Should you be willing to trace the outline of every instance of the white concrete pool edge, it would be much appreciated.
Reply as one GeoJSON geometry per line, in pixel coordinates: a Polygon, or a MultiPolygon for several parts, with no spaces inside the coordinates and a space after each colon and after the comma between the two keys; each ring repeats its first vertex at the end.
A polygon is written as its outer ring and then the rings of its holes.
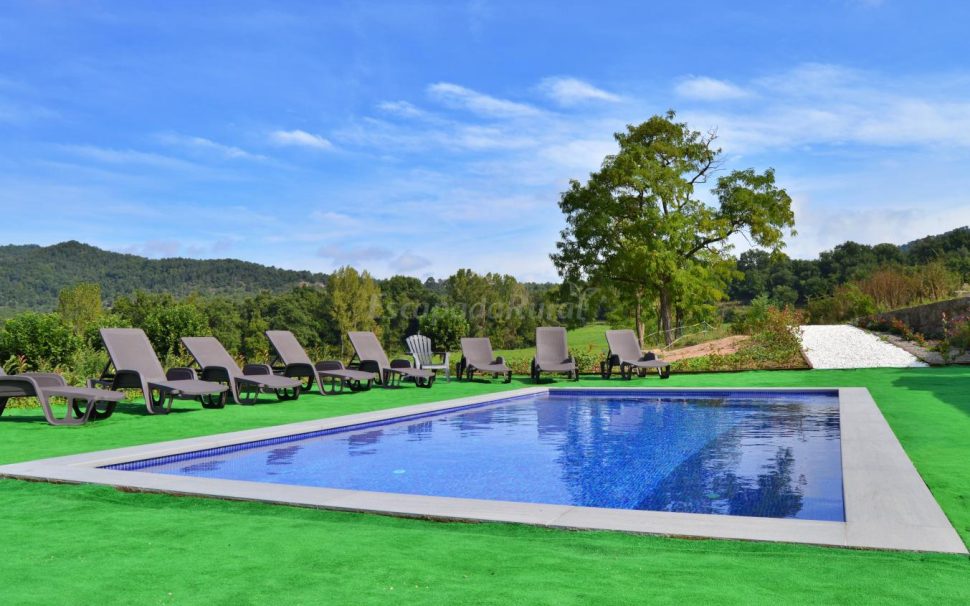
{"type": "Polygon", "coordinates": [[[348,511],[451,520],[509,522],[570,529],[610,530],[661,535],[802,543],[832,546],[967,554],[967,549],[910,461],[866,388],[748,388],[758,392],[813,391],[837,391],[839,395],[845,522],[835,522],[610,509],[358,491],[98,469],[108,465],[431,412],[558,389],[600,391],[746,391],[738,388],[587,388],[564,386],[529,388],[290,424],[0,466],[0,477],[61,482],[99,484],[134,490],[254,501],[348,511]]]}

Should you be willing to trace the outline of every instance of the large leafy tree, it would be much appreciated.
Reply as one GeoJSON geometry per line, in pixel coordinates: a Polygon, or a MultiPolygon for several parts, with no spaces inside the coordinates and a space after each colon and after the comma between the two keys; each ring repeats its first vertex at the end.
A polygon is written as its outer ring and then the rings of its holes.
{"type": "Polygon", "coordinates": [[[670,111],[615,135],[620,151],[606,157],[600,170],[591,174],[586,184],[573,180],[559,201],[567,222],[552,258],[563,279],[613,287],[633,301],[638,334],[643,341],[643,304],[656,301],[660,328],[668,345],[674,338],[674,322],[723,297],[724,285],[733,273],[729,239],[741,233],[752,245],[776,252],[783,247],[784,230],[795,225],[790,196],[775,186],[774,171],[737,170],[717,178],[713,191],[714,205],[701,200],[697,191],[720,167],[721,150],[713,145],[717,134],[692,131],[670,111]]]}
{"type": "Polygon", "coordinates": [[[340,332],[342,349],[349,344],[347,336],[348,331],[369,330],[380,333],[378,319],[382,316],[381,291],[378,284],[366,270],[359,273],[353,268],[348,266],[337,269],[328,279],[328,290],[330,297],[330,308],[333,319],[340,332]]]}

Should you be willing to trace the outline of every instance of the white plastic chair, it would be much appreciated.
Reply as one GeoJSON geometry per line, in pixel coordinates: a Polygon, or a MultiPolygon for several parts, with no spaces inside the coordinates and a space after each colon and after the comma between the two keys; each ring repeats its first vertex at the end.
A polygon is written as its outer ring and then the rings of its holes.
{"type": "Polygon", "coordinates": [[[413,359],[415,367],[419,369],[436,370],[444,370],[446,375],[446,380],[450,382],[451,367],[450,366],[450,353],[446,351],[442,351],[436,352],[432,350],[432,343],[430,338],[419,334],[415,334],[406,338],[406,342],[409,352],[413,359]],[[440,361],[434,362],[434,356],[440,356],[440,361]]]}

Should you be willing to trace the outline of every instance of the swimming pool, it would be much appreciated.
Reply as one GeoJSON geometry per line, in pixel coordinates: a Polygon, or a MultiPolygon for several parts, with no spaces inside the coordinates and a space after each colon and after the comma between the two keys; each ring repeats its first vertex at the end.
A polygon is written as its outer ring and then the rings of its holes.
{"type": "MultiPolygon", "coordinates": [[[[894,549],[967,554],[967,549],[901,446],[867,389],[858,387],[725,389],[713,388],[531,387],[252,429],[11,464],[0,466],[0,478],[99,484],[129,491],[184,495],[438,520],[517,523],[553,528],[618,531],[676,536],[789,542],[874,549],[894,549]],[[498,484],[477,474],[463,479],[456,471],[466,459],[491,466],[504,458],[514,471],[512,485],[532,485],[531,474],[543,473],[542,493],[565,495],[570,503],[599,498],[634,501],[629,484],[613,482],[613,494],[594,479],[638,478],[635,487],[653,486],[635,502],[649,506],[668,493],[681,495],[654,510],[534,502],[539,491],[532,487],[522,501],[391,492],[392,484],[367,490],[278,483],[295,465],[296,454],[311,452],[304,439],[331,435],[349,460],[373,462],[394,450],[423,445],[470,444],[476,439],[505,444],[520,433],[538,442],[532,447],[546,458],[516,459],[502,446],[488,456],[469,456],[434,461],[448,480],[437,486],[493,487],[498,484]],[[258,451],[277,481],[159,473],[162,466],[201,466],[235,452],[242,459],[258,451]],[[688,413],[701,420],[666,450],[674,456],[652,458],[672,466],[671,474],[646,464],[652,451],[642,443],[631,452],[626,441],[612,439],[635,430],[666,437],[676,415],[688,413]],[[841,501],[844,522],[837,518],[835,463],[836,435],[841,449],[841,501]],[[678,410],[691,407],[719,408],[728,415],[713,422],[708,411],[678,410]],[[591,405],[565,404],[561,397],[599,400],[591,405]],[[770,437],[762,429],[778,425],[784,430],[770,437]],[[802,438],[808,433],[823,440],[811,446],[802,438]],[[516,410],[531,398],[534,411],[516,410]],[[838,416],[833,415],[833,394],[837,394],[838,416]],[[695,442],[698,435],[711,438],[702,446],[695,442]],[[766,414],[773,405],[780,418],[766,414]],[[763,517],[771,512],[792,517],[763,517]]],[[[385,466],[384,480],[414,485],[417,467],[408,463],[385,466]]],[[[210,466],[231,469],[235,462],[210,466]]],[[[310,465],[327,461],[321,454],[310,465]]]]}
{"type": "Polygon", "coordinates": [[[430,413],[109,466],[106,469],[376,492],[605,508],[834,521],[844,521],[838,392],[674,391],[555,390],[430,413]]]}

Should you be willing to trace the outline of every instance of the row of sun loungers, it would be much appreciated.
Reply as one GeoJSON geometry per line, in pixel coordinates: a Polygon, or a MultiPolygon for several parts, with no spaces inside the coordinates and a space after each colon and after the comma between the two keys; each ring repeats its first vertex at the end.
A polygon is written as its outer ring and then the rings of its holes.
{"type": "MultiPolygon", "coordinates": [[[[407,339],[415,364],[403,359],[389,360],[373,332],[352,332],[348,334],[355,351],[356,368],[345,368],[341,362],[332,360],[313,362],[291,332],[275,330],[265,332],[275,356],[271,364],[246,364],[242,368],[215,337],[183,337],[181,341],[199,368],[178,367],[165,371],[143,330],[132,328],[104,328],[100,332],[110,359],[100,378],[89,380],[87,387],[69,387],[61,376],[51,373],[25,373],[7,376],[0,368],[0,416],[10,397],[36,397],[51,425],[76,425],[112,415],[117,403],[125,397],[121,389],[141,390],[148,414],[168,414],[175,399],[198,399],[204,408],[223,408],[230,397],[236,404],[254,404],[262,393],[274,393],[279,401],[293,400],[316,385],[323,395],[367,390],[375,383],[388,387],[399,386],[403,380],[413,381],[417,387],[429,388],[434,384],[436,370],[443,369],[450,381],[450,366],[448,352],[433,352],[429,338],[418,334],[407,339]],[[49,402],[54,397],[67,400],[66,416],[57,419],[49,402]],[[433,360],[434,355],[442,356],[438,363],[433,360]]],[[[662,378],[669,377],[670,365],[650,352],[644,355],[632,330],[609,330],[606,335],[610,350],[605,361],[601,363],[601,376],[609,378],[617,366],[623,379],[655,369],[662,378]]],[[[564,327],[539,327],[536,334],[536,355],[531,364],[531,378],[538,383],[543,373],[563,374],[578,381],[578,367],[568,348],[564,327]]],[[[476,373],[502,378],[509,384],[512,372],[503,358],[494,356],[489,338],[462,338],[462,357],[457,366],[458,378],[471,381],[476,373]]]]}

